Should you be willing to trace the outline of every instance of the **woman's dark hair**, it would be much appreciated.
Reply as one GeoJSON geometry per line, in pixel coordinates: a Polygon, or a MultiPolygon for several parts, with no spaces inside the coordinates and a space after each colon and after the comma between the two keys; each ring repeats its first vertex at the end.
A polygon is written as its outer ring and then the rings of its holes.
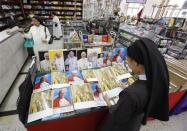
{"type": "Polygon", "coordinates": [[[37,20],[37,22],[38,20],[40,24],[44,26],[46,25],[44,24],[42,18],[38,16],[34,16],[33,18],[37,20]]]}
{"type": "Polygon", "coordinates": [[[147,78],[147,84],[149,96],[147,104],[146,108],[145,106],[144,118],[142,122],[144,124],[146,124],[146,120],[148,116],[161,120],[166,121],[170,118],[168,117],[169,107],[168,99],[169,89],[169,76],[167,66],[163,56],[162,55],[159,51],[156,45],[152,40],[146,38],[142,38],[140,39],[135,41],[132,45],[127,48],[127,55],[138,63],[144,65],[146,78],[147,78]]]}
{"type": "Polygon", "coordinates": [[[51,15],[56,15],[56,12],[51,12],[51,15]]]}
{"type": "Polygon", "coordinates": [[[43,77],[40,78],[40,83],[44,82],[45,78],[43,77]]]}

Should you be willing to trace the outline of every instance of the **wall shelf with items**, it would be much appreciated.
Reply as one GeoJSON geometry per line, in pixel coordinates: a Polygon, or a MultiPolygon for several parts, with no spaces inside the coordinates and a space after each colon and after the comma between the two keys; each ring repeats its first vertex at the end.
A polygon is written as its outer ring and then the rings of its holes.
{"type": "Polygon", "coordinates": [[[83,1],[84,0],[62,0],[64,1],[58,0],[25,0],[23,1],[24,7],[24,9],[27,15],[31,14],[31,13],[35,15],[39,15],[43,17],[46,21],[47,19],[50,20],[51,18],[51,13],[53,12],[57,13],[56,14],[59,18],[61,22],[65,22],[67,20],[74,20],[72,19],[82,20],[83,1]]]}
{"type": "Polygon", "coordinates": [[[18,25],[24,20],[25,16],[21,0],[1,0],[0,3],[0,31],[4,30],[5,29],[10,28],[16,25],[18,25]]]}

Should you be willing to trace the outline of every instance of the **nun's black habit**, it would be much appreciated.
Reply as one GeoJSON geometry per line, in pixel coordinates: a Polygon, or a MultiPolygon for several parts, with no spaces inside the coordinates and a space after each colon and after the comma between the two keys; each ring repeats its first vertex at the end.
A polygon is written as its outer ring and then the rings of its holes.
{"type": "Polygon", "coordinates": [[[169,107],[168,101],[169,85],[169,79],[167,67],[165,61],[163,57],[158,50],[154,42],[146,38],[141,39],[136,41],[127,49],[127,55],[138,63],[144,65],[145,69],[146,80],[138,80],[133,84],[122,91],[119,96],[119,100],[116,106],[112,108],[112,112],[107,119],[101,130],[102,131],[139,131],[141,124],[146,124],[146,120],[148,116],[159,120],[166,121],[170,118],[168,117],[169,107]]]}

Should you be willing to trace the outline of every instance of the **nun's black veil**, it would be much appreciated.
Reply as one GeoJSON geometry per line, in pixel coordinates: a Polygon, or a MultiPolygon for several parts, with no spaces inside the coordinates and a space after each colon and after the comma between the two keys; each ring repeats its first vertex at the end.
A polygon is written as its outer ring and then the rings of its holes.
{"type": "Polygon", "coordinates": [[[151,117],[164,121],[170,120],[169,119],[168,115],[169,109],[168,97],[169,89],[169,78],[168,71],[165,60],[161,54],[158,50],[156,44],[152,41],[146,38],[141,38],[141,39],[134,42],[127,50],[127,55],[131,58],[133,59],[140,64],[143,64],[145,68],[145,72],[147,79],[147,81],[148,85],[147,85],[149,92],[149,97],[147,105],[145,108],[145,112],[142,124],[146,124],[146,120],[148,116],[151,117]]]}

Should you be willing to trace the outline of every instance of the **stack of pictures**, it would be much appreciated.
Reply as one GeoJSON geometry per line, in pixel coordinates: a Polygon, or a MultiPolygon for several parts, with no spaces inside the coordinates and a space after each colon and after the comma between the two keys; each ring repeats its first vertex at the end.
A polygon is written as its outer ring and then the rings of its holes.
{"type": "Polygon", "coordinates": [[[113,64],[113,66],[109,67],[112,71],[117,80],[120,81],[124,79],[126,79],[132,76],[130,75],[132,74],[128,73],[128,72],[124,66],[125,65],[119,64],[113,64]]]}
{"type": "Polygon", "coordinates": [[[52,85],[53,83],[52,88],[55,86],[56,87],[60,86],[58,87],[65,87],[69,85],[68,80],[66,74],[67,73],[62,72],[64,73],[60,72],[51,72],[52,78],[52,85]]]}
{"type": "Polygon", "coordinates": [[[90,84],[86,84],[87,83],[83,84],[76,84],[72,85],[72,88],[73,100],[75,110],[89,108],[93,107],[97,107],[97,105],[95,101],[94,100],[93,94],[90,87],[90,84]]]}
{"type": "Polygon", "coordinates": [[[88,82],[97,82],[98,81],[96,75],[94,74],[94,70],[92,69],[88,69],[86,70],[82,70],[82,74],[83,76],[87,83],[88,82]]]}
{"type": "Polygon", "coordinates": [[[112,105],[116,104],[119,98],[118,95],[123,89],[121,86],[121,80],[125,79],[132,84],[131,80],[127,80],[127,78],[131,77],[124,65],[126,49],[120,48],[111,49],[111,48],[104,52],[102,52],[100,48],[92,48],[94,49],[68,50],[50,50],[46,52],[39,52],[40,58],[40,68],[42,72],[46,72],[42,75],[40,75],[35,78],[35,84],[30,104],[28,119],[28,123],[40,119],[49,119],[58,116],[62,113],[71,113],[76,110],[86,109],[96,107],[107,106],[103,98],[103,95],[108,95],[112,104],[112,105]]]}
{"type": "Polygon", "coordinates": [[[28,118],[28,122],[31,122],[42,118],[53,114],[52,105],[53,101],[52,100],[52,91],[50,90],[45,90],[47,91],[37,92],[32,94],[31,99],[30,105],[28,118]]]}
{"type": "Polygon", "coordinates": [[[122,90],[122,89],[123,88],[119,87],[119,83],[116,80],[112,72],[109,67],[104,67],[106,68],[97,69],[99,70],[94,70],[94,72],[96,75],[98,79],[99,86],[104,94],[107,94],[110,98],[115,96],[119,94],[122,90]]]}

